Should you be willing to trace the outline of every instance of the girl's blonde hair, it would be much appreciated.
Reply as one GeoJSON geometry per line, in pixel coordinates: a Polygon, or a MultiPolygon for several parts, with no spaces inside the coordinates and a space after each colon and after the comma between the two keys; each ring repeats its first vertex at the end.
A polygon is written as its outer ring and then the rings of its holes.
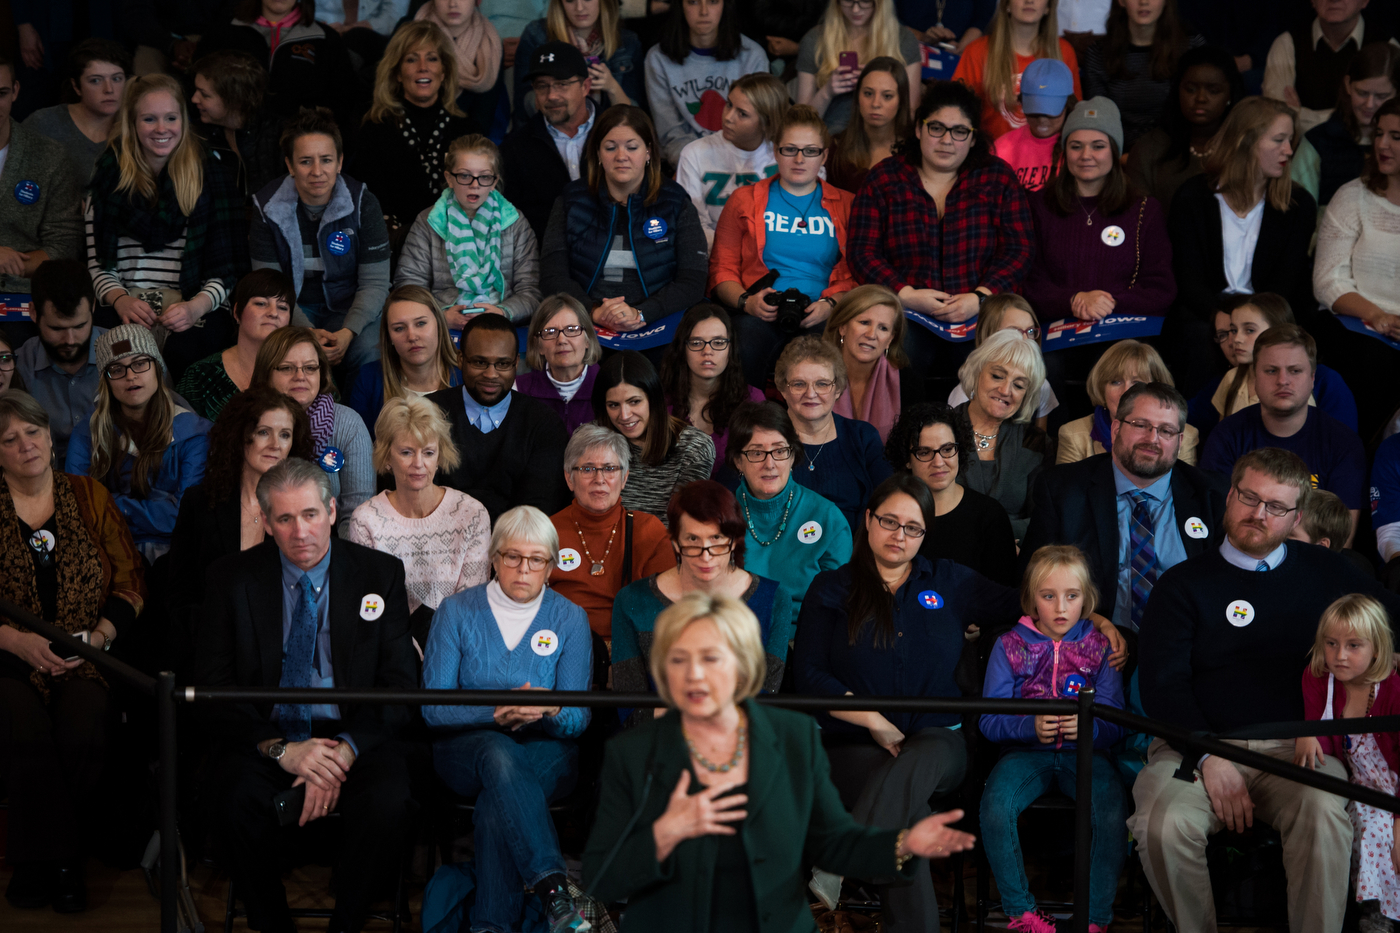
{"type": "Polygon", "coordinates": [[[106,485],[109,476],[129,458],[133,459],[130,481],[133,494],[139,499],[150,495],[152,481],[159,476],[165,452],[173,439],[172,430],[176,407],[170,389],[166,383],[163,363],[156,359],[153,366],[157,388],[147,405],[142,423],[134,426],[125,418],[120,405],[113,397],[110,382],[104,373],[99,375],[94,411],[89,420],[92,447],[89,474],[106,485]]]}
{"type": "Polygon", "coordinates": [[[1080,619],[1084,618],[1093,613],[1098,604],[1099,594],[1086,558],[1080,549],[1071,545],[1053,545],[1039,548],[1030,557],[1022,583],[1020,598],[1022,611],[1034,620],[1036,616],[1035,595],[1050,574],[1059,569],[1069,569],[1077,578],[1081,593],[1080,619]]]}
{"type": "Polygon", "coordinates": [[[1023,297],[1014,293],[1004,292],[989,297],[982,305],[979,311],[974,339],[974,346],[981,346],[987,337],[1000,331],[1007,311],[1013,309],[1021,310],[1029,315],[1038,327],[1038,321],[1034,310],[1028,301],[1023,297]]]}
{"type": "Polygon", "coordinates": [[[1027,376],[1027,387],[1020,407],[1010,420],[1016,423],[1026,423],[1031,421],[1040,403],[1040,390],[1045,378],[1044,361],[1038,344],[1013,331],[1003,330],[989,335],[982,344],[972,351],[958,371],[961,387],[970,400],[974,397],[982,371],[986,366],[996,363],[1021,370],[1027,376]]]}
{"type": "Polygon", "coordinates": [[[420,445],[436,444],[438,448],[438,469],[449,474],[460,464],[460,455],[452,437],[451,426],[439,407],[421,396],[388,398],[375,421],[376,436],[372,454],[372,463],[376,473],[382,475],[389,474],[392,470],[390,457],[392,449],[402,436],[406,435],[420,445]]]}
{"type": "Polygon", "coordinates": [[[780,79],[768,72],[756,72],[739,78],[730,85],[729,92],[740,91],[747,97],[760,122],[764,140],[776,146],[780,127],[788,110],[789,100],[787,87],[780,79]]]}
{"type": "Polygon", "coordinates": [[[383,394],[385,402],[395,398],[405,397],[408,393],[404,386],[403,365],[392,345],[388,312],[393,304],[404,302],[419,304],[429,309],[435,320],[437,331],[437,362],[439,389],[452,386],[452,373],[457,364],[458,352],[452,341],[444,313],[431,291],[420,285],[403,285],[392,290],[386,300],[380,317],[379,330],[379,348],[381,357],[383,394]]]}
{"type": "Polygon", "coordinates": [[[872,16],[866,35],[860,41],[850,38],[845,18],[840,8],[840,0],[830,0],[820,24],[820,36],[816,51],[817,72],[816,83],[818,87],[824,86],[838,66],[840,52],[856,51],[859,62],[868,62],[875,58],[886,56],[904,61],[900,48],[901,28],[896,16],[892,0],[875,0],[872,16]]]}
{"type": "MultiPolygon", "coordinates": [[[[619,7],[618,0],[599,0],[599,18],[595,28],[600,32],[603,44],[602,59],[610,60],[621,44],[619,7]]],[[[565,13],[562,0],[549,0],[545,20],[548,40],[574,44],[572,28],[565,13]]]]}
{"type": "MultiPolygon", "coordinates": [[[[1247,210],[1253,206],[1256,187],[1262,174],[1255,148],[1278,117],[1287,116],[1293,123],[1293,141],[1297,141],[1297,113],[1284,102],[1256,96],[1243,99],[1232,108],[1219,130],[1209,143],[1209,153],[1202,162],[1203,170],[1232,209],[1247,210]]],[[[1277,210],[1288,211],[1292,196],[1292,173],[1286,170],[1279,178],[1267,180],[1264,199],[1277,210]]]]}
{"type": "Polygon", "coordinates": [[[481,134],[469,134],[453,140],[444,154],[444,171],[450,173],[457,157],[463,154],[476,154],[485,156],[491,161],[492,171],[496,176],[495,190],[503,190],[503,163],[499,149],[492,140],[481,134]]]}
{"type": "Polygon", "coordinates": [[[886,352],[890,364],[897,369],[902,369],[910,362],[902,347],[907,326],[902,302],[892,290],[880,285],[865,284],[848,291],[833,310],[825,326],[822,337],[827,342],[839,348],[841,344],[840,328],[876,306],[888,306],[895,311],[891,340],[886,352]]]}
{"type": "Polygon", "coordinates": [[[1112,380],[1126,378],[1130,373],[1150,382],[1158,382],[1174,386],[1174,379],[1157,350],[1151,346],[1132,339],[1126,339],[1113,344],[1095,364],[1088,375],[1086,389],[1091,402],[1096,406],[1106,406],[1106,387],[1112,380]]]}
{"type": "Polygon", "coordinates": [[[670,707],[676,707],[666,676],[666,660],[672,647],[690,624],[708,619],[713,621],[736,659],[736,674],[735,703],[756,696],[762,688],[767,670],[766,655],[758,619],[746,604],[738,599],[695,591],[685,595],[661,612],[655,620],[653,641],[650,652],[649,667],[659,696],[670,707]]]}
{"type": "Polygon", "coordinates": [[[137,130],[137,111],[141,100],[152,93],[167,92],[175,100],[181,116],[181,138],[166,164],[181,212],[188,217],[192,213],[203,190],[203,149],[191,126],[182,87],[174,78],[163,74],[154,74],[134,78],[127,82],[121,109],[115,121],[111,145],[115,148],[119,172],[117,193],[128,192],[154,204],[158,190],[156,176],[151,170],[142,151],[137,130]]]}
{"type": "Polygon", "coordinates": [[[1394,669],[1394,646],[1389,616],[1384,606],[1373,597],[1362,594],[1348,594],[1337,599],[1325,609],[1320,619],[1313,648],[1310,655],[1310,672],[1317,678],[1326,674],[1325,641],[1331,631],[1338,625],[1371,643],[1375,655],[1370,664],[1360,677],[1361,682],[1369,684],[1385,680],[1394,669]]]}
{"type": "MultiPolygon", "coordinates": [[[[982,92],[983,99],[995,106],[1014,111],[1018,106],[1015,76],[1016,72],[1016,58],[1010,22],[1012,0],[1000,0],[988,29],[988,44],[982,92]]],[[[1045,14],[1041,20],[1031,51],[1033,58],[1063,60],[1058,36],[1057,13],[1058,0],[1050,0],[1045,14]]]]}
{"type": "Polygon", "coordinates": [[[456,103],[457,87],[457,65],[456,52],[451,40],[437,24],[425,19],[407,23],[393,34],[377,67],[371,106],[364,118],[364,123],[382,123],[391,117],[397,122],[403,118],[404,110],[402,86],[398,78],[403,61],[410,52],[422,45],[435,46],[443,68],[443,80],[439,95],[439,104],[453,116],[463,116],[456,103]]]}

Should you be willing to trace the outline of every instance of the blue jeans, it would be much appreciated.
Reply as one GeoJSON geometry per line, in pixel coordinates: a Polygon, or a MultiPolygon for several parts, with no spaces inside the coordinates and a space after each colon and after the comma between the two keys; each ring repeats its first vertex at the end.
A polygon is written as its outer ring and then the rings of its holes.
{"type": "Polygon", "coordinates": [[[571,792],[576,779],[578,751],[575,743],[531,731],[511,733],[485,728],[466,731],[434,742],[434,769],[455,793],[475,797],[474,834],[477,892],[470,919],[470,930],[497,933],[518,929],[524,906],[523,888],[532,887],[550,874],[565,872],[565,864],[547,804],[571,792]]]}
{"type": "MultiPolygon", "coordinates": [[[[1018,816],[1053,786],[1072,799],[1076,791],[1076,752],[1072,749],[1060,751],[1013,748],[998,761],[987,780],[981,804],[981,828],[986,855],[997,882],[1005,914],[1013,919],[1036,908],[1026,877],[1018,831],[1018,816]]],[[[1113,905],[1121,869],[1128,853],[1126,792],[1111,761],[1097,752],[1093,759],[1093,777],[1091,807],[1093,831],[1091,850],[1089,922],[1107,927],[1113,916],[1113,905]]]]}
{"type": "MultiPolygon", "coordinates": [[[[355,335],[340,365],[352,374],[361,367],[379,358],[379,322],[376,318],[364,327],[359,334],[355,335]]],[[[313,327],[323,329],[333,333],[343,327],[345,314],[332,312],[324,305],[313,305],[299,302],[298,307],[305,315],[313,327]]]]}

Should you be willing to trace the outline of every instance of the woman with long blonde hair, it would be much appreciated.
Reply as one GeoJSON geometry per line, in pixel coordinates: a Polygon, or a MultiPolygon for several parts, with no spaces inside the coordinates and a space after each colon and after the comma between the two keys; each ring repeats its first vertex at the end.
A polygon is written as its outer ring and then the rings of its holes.
{"type": "MultiPolygon", "coordinates": [[[[516,53],[516,62],[529,63],[536,49],[548,42],[557,41],[573,44],[584,55],[589,67],[593,99],[598,109],[603,110],[615,104],[643,105],[645,90],[642,71],[642,49],[637,34],[623,27],[618,0],[548,0],[544,17],[530,22],[521,33],[516,53]]],[[[516,127],[525,124],[538,110],[525,66],[515,68],[514,118],[516,127]]]]}
{"type": "Polygon", "coordinates": [[[107,488],[126,520],[137,547],[149,562],[168,552],[183,493],[203,479],[208,449],[209,421],[177,404],[167,382],[165,363],[150,331],[139,324],[125,324],[107,331],[95,341],[96,362],[101,373],[93,415],[75,428],[66,454],[65,473],[91,476],[107,488]]]}
{"type": "Polygon", "coordinates": [[[188,364],[224,346],[222,327],[209,327],[187,334],[200,318],[223,304],[249,263],[245,219],[234,167],[207,155],[191,128],[181,86],[167,75],[147,75],[128,82],[110,146],[97,163],[90,188],[88,262],[98,300],[98,324],[137,323],[175,336],[166,353],[188,364]]]}
{"type": "Polygon", "coordinates": [[[1078,61],[1073,48],[1068,41],[1057,36],[1057,0],[1000,0],[986,34],[973,42],[963,52],[952,78],[976,90],[983,101],[982,130],[994,139],[1026,123],[1018,98],[1021,73],[1037,57],[1063,60],[1073,75],[1075,97],[1082,99],[1078,61]]]}
{"type": "Polygon", "coordinates": [[[1167,359],[1188,397],[1210,378],[1213,360],[1208,365],[1199,351],[1223,296],[1270,292],[1281,295],[1293,309],[1314,308],[1309,249],[1318,214],[1312,196],[1291,180],[1290,171],[1297,135],[1296,112],[1281,101],[1251,96],[1236,104],[1224,121],[1202,163],[1203,173],[1184,182],[1177,191],[1168,220],[1179,307],[1190,313],[1176,322],[1185,326],[1174,349],[1185,371],[1170,354],[1167,359]]]}
{"type": "Polygon", "coordinates": [[[348,172],[368,186],[379,200],[390,227],[391,238],[397,245],[419,212],[431,205],[444,188],[442,165],[449,142],[474,131],[474,123],[457,105],[458,64],[451,37],[434,22],[416,21],[404,26],[393,35],[377,68],[372,104],[365,118],[348,172]]]}
{"type": "Polygon", "coordinates": [[[374,426],[385,403],[391,399],[421,396],[461,384],[458,355],[442,310],[431,292],[421,285],[401,285],[390,292],[379,320],[379,358],[361,367],[350,392],[348,405],[360,415],[374,439],[374,426]]]}
{"type": "Polygon", "coordinates": [[[853,118],[855,89],[864,63],[883,57],[895,58],[906,65],[910,111],[918,107],[922,85],[920,45],[912,32],[901,27],[896,17],[893,0],[831,0],[821,21],[802,38],[797,59],[797,103],[810,105],[824,118],[833,134],[844,130],[853,118]],[[856,55],[855,66],[842,65],[842,55],[856,55]]]}

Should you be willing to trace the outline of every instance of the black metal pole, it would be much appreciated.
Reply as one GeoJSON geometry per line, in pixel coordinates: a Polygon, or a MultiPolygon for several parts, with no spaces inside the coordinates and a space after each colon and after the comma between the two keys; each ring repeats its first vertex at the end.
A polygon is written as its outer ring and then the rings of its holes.
{"type": "Polygon", "coordinates": [[[157,679],[156,699],[159,743],[159,765],[161,933],[178,933],[178,901],[181,879],[176,797],[177,779],[177,747],[176,722],[175,674],[169,671],[161,671],[157,679]]]}
{"type": "Polygon", "coordinates": [[[1080,690],[1078,697],[1076,761],[1076,786],[1073,930],[1077,933],[1088,933],[1090,920],[1089,916],[1092,840],[1092,797],[1094,737],[1094,688],[1086,686],[1080,690]]]}

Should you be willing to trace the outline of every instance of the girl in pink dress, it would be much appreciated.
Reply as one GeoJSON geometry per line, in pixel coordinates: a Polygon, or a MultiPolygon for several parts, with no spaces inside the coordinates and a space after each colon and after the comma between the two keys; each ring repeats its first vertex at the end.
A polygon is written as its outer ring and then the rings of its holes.
{"type": "MultiPolygon", "coordinates": [[[[1393,645],[1387,612],[1377,600],[1355,593],[1336,600],[1322,614],[1309,666],[1302,676],[1305,715],[1310,721],[1392,715],[1400,711],[1400,677],[1394,672],[1393,645]]],[[[1396,825],[1391,814],[1354,801],[1347,804],[1354,828],[1352,878],[1363,913],[1362,930],[1391,928],[1381,917],[1400,922],[1400,857],[1395,848],[1396,825]]],[[[1361,734],[1297,738],[1294,763],[1309,767],[1319,765],[1325,753],[1345,762],[1353,783],[1395,795],[1400,767],[1400,733],[1369,733],[1361,734]]]]}

